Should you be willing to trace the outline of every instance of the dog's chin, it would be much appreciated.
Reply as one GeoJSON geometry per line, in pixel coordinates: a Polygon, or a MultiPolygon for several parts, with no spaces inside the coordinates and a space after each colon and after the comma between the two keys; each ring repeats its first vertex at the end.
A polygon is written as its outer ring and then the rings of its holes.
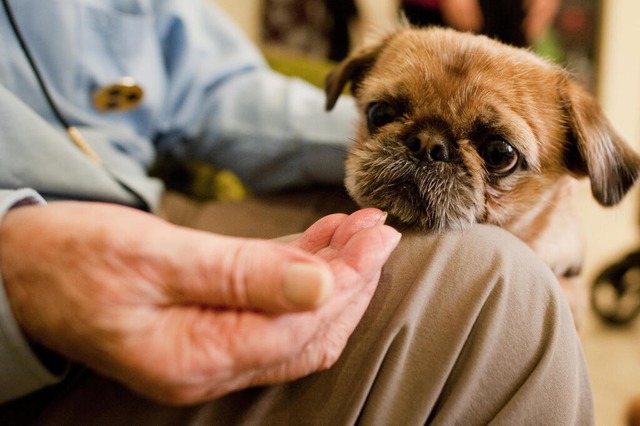
{"type": "Polygon", "coordinates": [[[384,155],[352,151],[347,161],[346,187],[353,199],[362,207],[376,207],[388,213],[393,222],[401,227],[440,232],[452,229],[461,229],[471,224],[481,221],[485,213],[482,191],[476,188],[476,183],[461,163],[445,163],[439,162],[426,164],[415,160],[401,152],[393,154],[387,149],[384,155]]]}

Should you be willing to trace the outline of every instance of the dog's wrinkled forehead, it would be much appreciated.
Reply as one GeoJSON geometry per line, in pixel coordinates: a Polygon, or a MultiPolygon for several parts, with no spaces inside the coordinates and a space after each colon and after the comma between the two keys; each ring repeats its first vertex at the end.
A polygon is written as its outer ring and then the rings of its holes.
{"type": "Polygon", "coordinates": [[[375,62],[357,89],[357,97],[363,108],[374,101],[399,102],[408,109],[407,113],[417,119],[424,117],[446,122],[459,137],[465,137],[482,127],[500,133],[524,151],[537,149],[529,142],[531,138],[539,138],[546,132],[550,122],[558,119],[561,106],[556,92],[559,79],[559,69],[529,52],[500,44],[486,38],[444,30],[434,30],[427,31],[403,31],[392,36],[382,45],[375,62]]]}
{"type": "MultiPolygon", "coordinates": [[[[552,92],[557,84],[554,80],[558,69],[529,52],[503,45],[487,38],[439,29],[434,29],[427,31],[401,31],[388,38],[363,84],[374,89],[384,88],[399,94],[421,90],[431,96],[429,100],[438,101],[449,108],[466,108],[475,101],[487,101],[488,96],[495,95],[509,102],[526,102],[534,96],[539,100],[541,93],[552,92]]],[[[366,90],[361,93],[366,97],[366,90]]],[[[420,99],[413,94],[413,99],[420,99]]]]}

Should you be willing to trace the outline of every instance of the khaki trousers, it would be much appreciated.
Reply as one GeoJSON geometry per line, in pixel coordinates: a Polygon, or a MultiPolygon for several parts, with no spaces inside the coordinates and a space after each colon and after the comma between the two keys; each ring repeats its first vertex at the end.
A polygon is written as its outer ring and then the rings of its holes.
{"type": "MultiPolygon", "coordinates": [[[[287,384],[245,390],[193,407],[167,407],[144,399],[118,384],[87,371],[71,377],[65,383],[13,403],[0,412],[0,421],[30,417],[35,424],[52,425],[414,425],[426,424],[447,425],[566,425],[594,423],[591,390],[581,346],[567,305],[551,272],[523,243],[498,227],[474,226],[467,230],[431,235],[407,232],[385,267],[376,294],[335,367],[287,384]]],[[[311,203],[296,207],[292,199],[270,200],[266,209],[259,209],[261,201],[251,200],[248,210],[243,210],[241,205],[225,206],[233,211],[253,211],[258,217],[245,216],[254,224],[267,223],[267,237],[280,231],[297,232],[317,213],[324,214],[311,203]]],[[[224,206],[196,206],[178,196],[169,195],[162,214],[179,223],[194,219],[197,227],[215,229],[224,221],[216,218],[224,206]]]]}

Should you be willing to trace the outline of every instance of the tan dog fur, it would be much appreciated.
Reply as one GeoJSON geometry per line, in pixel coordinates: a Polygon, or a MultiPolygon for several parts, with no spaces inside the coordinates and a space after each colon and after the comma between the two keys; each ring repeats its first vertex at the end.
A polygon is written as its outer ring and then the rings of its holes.
{"type": "Polygon", "coordinates": [[[385,210],[401,226],[440,231],[476,223],[494,224],[507,229],[527,243],[551,268],[563,285],[578,325],[586,304],[586,292],[575,279],[582,265],[583,243],[571,206],[576,178],[589,177],[595,200],[607,207],[618,203],[634,183],[640,172],[640,159],[614,131],[594,99],[574,81],[565,70],[544,60],[527,50],[510,47],[485,37],[437,28],[420,29],[402,28],[353,53],[328,76],[326,84],[327,109],[332,109],[345,85],[350,84],[362,115],[357,137],[346,162],[346,186],[351,196],[362,206],[374,206],[385,210]],[[507,172],[495,166],[515,162],[507,172]]]}

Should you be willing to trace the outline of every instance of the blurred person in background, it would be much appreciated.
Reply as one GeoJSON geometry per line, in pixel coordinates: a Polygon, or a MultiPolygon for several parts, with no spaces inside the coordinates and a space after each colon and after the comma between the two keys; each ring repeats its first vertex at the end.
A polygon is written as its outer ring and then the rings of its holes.
{"type": "Polygon", "coordinates": [[[541,39],[552,25],[560,5],[560,0],[525,0],[521,1],[505,0],[402,0],[401,7],[410,22],[419,25],[445,25],[463,31],[467,31],[484,34],[510,44],[518,46],[526,46],[533,45],[541,39]]]}

